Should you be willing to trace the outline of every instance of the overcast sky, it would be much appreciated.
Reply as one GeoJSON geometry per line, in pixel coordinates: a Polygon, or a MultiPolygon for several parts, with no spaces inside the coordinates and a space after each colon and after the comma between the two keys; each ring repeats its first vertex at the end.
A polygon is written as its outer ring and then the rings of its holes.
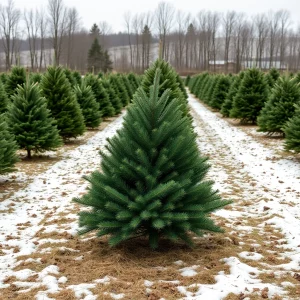
{"type": "MultiPolygon", "coordinates": [[[[69,7],[76,7],[81,18],[83,26],[88,29],[92,26],[93,23],[98,23],[101,21],[107,21],[112,27],[114,31],[120,31],[125,29],[124,24],[124,13],[130,11],[132,14],[150,11],[154,11],[160,1],[158,0],[100,0],[64,0],[65,5],[69,7]]],[[[275,10],[286,9],[290,11],[294,28],[300,23],[300,0],[208,0],[204,1],[196,0],[176,0],[172,1],[166,1],[174,5],[175,8],[186,12],[190,12],[193,16],[202,9],[222,12],[226,12],[228,10],[234,10],[238,12],[244,12],[249,16],[256,13],[268,12],[270,10],[277,11],[275,10]]],[[[25,9],[47,7],[48,0],[14,0],[15,6],[19,8],[23,11],[25,9]]],[[[0,0],[0,4],[5,4],[7,0],[0,0]]]]}

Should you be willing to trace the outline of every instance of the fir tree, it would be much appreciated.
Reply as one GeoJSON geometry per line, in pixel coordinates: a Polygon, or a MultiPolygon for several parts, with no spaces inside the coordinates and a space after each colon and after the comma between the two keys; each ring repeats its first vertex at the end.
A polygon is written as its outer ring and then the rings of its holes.
{"type": "Polygon", "coordinates": [[[84,83],[83,82],[81,86],[78,85],[74,87],[74,91],[76,98],[76,99],[80,106],[84,119],[86,127],[88,127],[93,128],[98,127],[102,120],[101,117],[101,113],[99,109],[99,104],[96,100],[93,92],[90,86],[88,86],[84,83]]]}
{"type": "Polygon", "coordinates": [[[45,98],[41,96],[37,84],[26,84],[17,88],[16,92],[12,97],[12,103],[9,107],[7,114],[7,122],[11,131],[14,135],[17,143],[21,149],[26,149],[28,158],[31,158],[31,151],[42,152],[49,150],[54,150],[63,144],[59,134],[55,120],[51,117],[50,112],[47,108],[47,102],[45,98]]]}
{"type": "Polygon", "coordinates": [[[5,85],[8,79],[8,74],[6,73],[1,73],[0,76],[0,80],[3,84],[4,85],[5,85]]]}
{"type": "Polygon", "coordinates": [[[271,68],[267,75],[265,76],[266,80],[267,83],[270,89],[273,88],[273,87],[280,76],[280,75],[279,71],[275,68],[271,68]]]}
{"type": "Polygon", "coordinates": [[[131,100],[129,96],[126,88],[123,81],[122,80],[119,76],[115,75],[111,75],[110,78],[110,80],[113,85],[118,91],[119,96],[122,102],[123,107],[124,107],[129,104],[130,100],[131,100]]]}
{"type": "Polygon", "coordinates": [[[88,68],[89,72],[96,73],[98,73],[101,69],[102,71],[103,59],[103,54],[102,49],[99,43],[98,38],[95,38],[91,47],[89,50],[88,55],[88,68]]]}
{"type": "Polygon", "coordinates": [[[108,141],[107,152],[102,154],[102,173],[96,171],[87,179],[91,184],[88,193],[81,198],[74,199],[77,203],[93,207],[91,211],[80,212],[79,222],[81,229],[81,234],[94,230],[98,230],[97,236],[110,235],[109,244],[114,246],[127,239],[142,235],[147,236],[151,247],[157,249],[160,237],[164,237],[174,240],[181,239],[189,244],[193,244],[188,232],[192,232],[200,236],[206,231],[223,232],[209,217],[210,213],[227,205],[231,201],[222,201],[216,191],[212,189],[212,181],[203,181],[209,167],[205,158],[200,155],[196,141],[196,136],[191,129],[189,117],[184,117],[180,108],[182,101],[176,97],[170,98],[177,93],[168,89],[161,93],[161,87],[160,70],[157,70],[154,80],[154,85],[145,92],[141,87],[135,94],[132,105],[128,109],[127,115],[124,119],[123,128],[118,131],[117,135],[108,141]]]}
{"type": "Polygon", "coordinates": [[[42,78],[42,75],[39,73],[31,73],[30,76],[30,82],[33,83],[40,83],[42,78]]]}
{"type": "Polygon", "coordinates": [[[185,80],[185,86],[189,86],[189,83],[191,79],[191,77],[192,76],[188,75],[185,80]]]}
{"type": "Polygon", "coordinates": [[[72,73],[74,80],[75,78],[76,84],[80,86],[82,83],[82,79],[81,74],[77,71],[73,71],[72,73]]]}
{"type": "Polygon", "coordinates": [[[18,148],[13,136],[8,130],[8,126],[4,120],[4,115],[0,115],[0,174],[3,174],[9,172],[15,171],[14,165],[19,159],[16,153],[16,152],[18,148]]]}
{"type": "Polygon", "coordinates": [[[64,73],[63,69],[59,67],[48,67],[47,71],[44,75],[40,84],[42,95],[46,98],[47,102],[47,106],[51,111],[52,115],[57,122],[57,126],[60,132],[60,135],[65,139],[74,137],[75,138],[83,134],[85,130],[84,119],[79,105],[75,98],[75,96],[72,91],[71,86],[64,73]]]}
{"type": "Polygon", "coordinates": [[[0,115],[5,112],[6,112],[8,104],[9,104],[9,102],[4,86],[0,80],[0,115]]]}
{"type": "Polygon", "coordinates": [[[132,73],[129,73],[128,76],[128,78],[131,83],[131,84],[135,90],[138,88],[140,83],[139,82],[137,78],[136,74],[132,73]]]}
{"type": "Polygon", "coordinates": [[[24,68],[16,66],[12,68],[11,73],[8,77],[8,78],[5,84],[6,91],[8,96],[11,97],[15,92],[18,85],[23,85],[26,81],[26,72],[24,68]]]}
{"type": "Polygon", "coordinates": [[[295,104],[300,103],[300,92],[299,85],[293,80],[286,77],[281,77],[277,82],[274,87],[271,95],[269,99],[261,111],[257,121],[259,127],[258,131],[268,132],[268,134],[279,133],[283,133],[282,128],[289,119],[294,115],[295,111],[295,104]]]}
{"type": "Polygon", "coordinates": [[[161,73],[160,80],[161,85],[159,91],[159,96],[161,96],[163,92],[167,89],[171,89],[171,95],[169,99],[178,98],[181,104],[181,108],[184,115],[188,115],[189,109],[187,103],[187,97],[183,92],[180,86],[181,84],[178,80],[177,74],[170,64],[165,61],[161,59],[157,59],[150,67],[149,69],[145,71],[145,75],[141,84],[141,86],[145,92],[149,95],[150,87],[153,83],[157,68],[161,69],[161,73]]]}
{"type": "Polygon", "coordinates": [[[234,99],[232,108],[230,112],[230,117],[242,119],[241,120],[242,123],[249,122],[255,123],[258,115],[263,107],[265,102],[268,98],[268,89],[267,85],[265,81],[264,74],[258,69],[255,68],[246,70],[238,92],[234,99]]]}
{"type": "Polygon", "coordinates": [[[122,102],[115,90],[113,86],[110,82],[109,80],[105,79],[102,82],[105,89],[109,97],[110,101],[114,108],[115,112],[116,115],[120,113],[121,112],[123,107],[122,102]]]}
{"type": "Polygon", "coordinates": [[[76,79],[73,77],[73,73],[68,69],[64,68],[66,69],[63,69],[66,77],[68,80],[72,88],[74,88],[77,83],[76,79]]]}
{"type": "Polygon", "coordinates": [[[228,76],[222,75],[218,81],[215,87],[212,95],[212,99],[210,102],[210,106],[213,108],[217,109],[221,109],[222,105],[224,102],[227,96],[229,88],[230,88],[231,81],[228,76]]]}
{"type": "Polygon", "coordinates": [[[244,72],[240,72],[237,76],[234,76],[233,80],[230,86],[228,93],[224,102],[222,105],[220,113],[225,117],[229,117],[230,113],[231,108],[232,110],[232,105],[234,97],[236,96],[240,86],[242,80],[244,76],[244,72]]]}
{"type": "Polygon", "coordinates": [[[125,89],[126,88],[128,96],[131,101],[134,93],[134,90],[129,80],[126,75],[122,75],[121,78],[124,84],[125,89]]]}
{"type": "Polygon", "coordinates": [[[115,115],[115,111],[110,100],[108,95],[100,80],[95,76],[91,74],[89,74],[84,78],[85,84],[91,86],[93,92],[95,96],[96,100],[99,104],[99,108],[103,117],[110,117],[115,115]]]}
{"type": "Polygon", "coordinates": [[[283,128],[283,130],[285,134],[285,149],[288,150],[293,150],[298,153],[300,153],[300,105],[296,105],[295,110],[294,116],[287,122],[283,128]]]}

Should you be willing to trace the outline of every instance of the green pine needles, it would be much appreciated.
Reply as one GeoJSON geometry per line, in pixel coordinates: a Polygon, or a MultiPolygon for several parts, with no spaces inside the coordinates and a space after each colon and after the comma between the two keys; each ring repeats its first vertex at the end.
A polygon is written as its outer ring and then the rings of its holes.
{"type": "Polygon", "coordinates": [[[300,91],[299,86],[294,80],[287,77],[280,77],[275,84],[271,95],[269,99],[265,104],[258,117],[257,122],[259,127],[258,131],[267,132],[269,136],[275,133],[283,133],[282,129],[286,122],[294,115],[295,111],[295,104],[300,104],[300,91]]]}
{"type": "Polygon", "coordinates": [[[19,159],[16,153],[16,152],[18,148],[17,144],[14,139],[14,136],[8,131],[8,127],[6,122],[4,120],[4,115],[0,115],[0,174],[2,174],[10,172],[15,171],[14,165],[19,159]]]}
{"type": "Polygon", "coordinates": [[[157,68],[152,85],[146,93],[142,87],[138,89],[124,119],[123,128],[119,130],[113,138],[108,140],[106,151],[102,155],[101,172],[96,171],[86,178],[91,184],[88,193],[81,198],[74,199],[74,201],[93,208],[89,211],[83,211],[79,213],[79,222],[81,235],[96,229],[98,236],[110,235],[109,244],[114,246],[125,240],[139,236],[148,236],[150,247],[158,248],[159,239],[163,237],[173,240],[181,239],[189,244],[193,244],[188,232],[192,232],[199,236],[205,231],[222,232],[221,228],[216,225],[209,217],[210,213],[227,205],[232,201],[222,201],[216,190],[212,188],[213,181],[203,181],[209,168],[206,158],[200,155],[196,142],[196,135],[191,128],[189,116],[184,116],[182,108],[182,99],[172,97],[175,91],[168,89],[161,93],[161,70],[157,68]]]}
{"type": "Polygon", "coordinates": [[[39,88],[37,84],[26,84],[18,87],[15,93],[12,97],[13,103],[8,107],[7,118],[7,122],[11,131],[14,135],[19,147],[26,150],[28,158],[31,158],[31,151],[39,152],[43,152],[47,150],[54,150],[63,144],[59,134],[55,121],[51,116],[50,110],[47,107],[47,102],[45,98],[41,97],[39,88]]]}

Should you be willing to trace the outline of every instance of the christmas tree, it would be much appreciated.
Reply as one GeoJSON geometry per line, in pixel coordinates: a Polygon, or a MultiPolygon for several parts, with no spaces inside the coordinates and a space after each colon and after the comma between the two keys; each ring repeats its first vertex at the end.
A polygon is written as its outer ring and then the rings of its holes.
{"type": "Polygon", "coordinates": [[[40,83],[42,78],[42,75],[39,73],[31,73],[30,76],[30,82],[33,83],[40,83]]]}
{"type": "Polygon", "coordinates": [[[64,68],[63,70],[64,70],[65,75],[69,82],[72,88],[74,88],[77,83],[76,79],[73,77],[73,73],[68,69],[64,68]]]}
{"type": "Polygon", "coordinates": [[[191,79],[191,77],[189,74],[185,79],[185,86],[189,86],[189,83],[191,79]]]}
{"type": "Polygon", "coordinates": [[[110,81],[113,86],[114,86],[115,90],[118,90],[118,94],[120,99],[121,99],[123,107],[127,106],[131,100],[129,96],[123,81],[119,76],[115,75],[111,75],[110,77],[110,81]]]}
{"type": "Polygon", "coordinates": [[[79,105],[75,98],[70,84],[66,77],[62,68],[58,67],[48,67],[47,71],[44,75],[40,84],[41,90],[41,94],[46,98],[47,102],[47,106],[51,111],[52,116],[54,117],[57,122],[57,126],[60,132],[60,135],[65,139],[71,138],[75,138],[83,134],[85,130],[84,119],[79,105]]]}
{"type": "Polygon", "coordinates": [[[11,73],[6,81],[5,86],[7,94],[10,97],[14,94],[18,85],[23,85],[26,81],[26,72],[24,68],[15,66],[15,67],[12,68],[11,73]]]}
{"type": "Polygon", "coordinates": [[[5,112],[6,112],[9,101],[5,90],[4,86],[0,80],[0,115],[5,112]]]}
{"type": "Polygon", "coordinates": [[[73,71],[72,74],[74,79],[75,79],[77,85],[78,83],[79,87],[82,83],[82,79],[81,74],[77,71],[73,71]]]}
{"type": "Polygon", "coordinates": [[[0,174],[3,174],[9,172],[15,171],[14,165],[19,159],[17,155],[16,156],[16,151],[18,148],[13,136],[8,130],[7,124],[4,120],[4,115],[0,115],[0,174]]]}
{"type": "Polygon", "coordinates": [[[300,105],[296,105],[295,108],[295,112],[293,117],[287,122],[283,128],[283,130],[285,134],[285,149],[288,150],[293,150],[298,153],[300,153],[300,105]]]}
{"type": "Polygon", "coordinates": [[[244,76],[244,72],[240,72],[238,75],[233,77],[232,82],[229,89],[225,100],[221,108],[221,114],[225,117],[229,117],[230,113],[231,108],[232,110],[232,105],[234,97],[236,96],[240,86],[242,80],[244,76]]]}
{"type": "Polygon", "coordinates": [[[181,108],[184,115],[187,115],[189,111],[186,94],[184,93],[180,87],[181,84],[178,80],[177,74],[170,64],[165,61],[161,59],[157,59],[150,67],[149,69],[145,71],[145,74],[141,84],[141,86],[148,96],[150,91],[150,86],[153,85],[153,81],[158,68],[161,69],[161,73],[160,80],[161,85],[159,91],[159,96],[161,96],[166,89],[170,89],[171,93],[170,99],[178,98],[181,104],[181,108]]]}
{"type": "Polygon", "coordinates": [[[119,114],[122,111],[123,105],[120,99],[113,86],[108,79],[104,79],[103,78],[102,83],[109,97],[110,101],[114,108],[115,112],[115,114],[119,114]]]}
{"type": "Polygon", "coordinates": [[[84,83],[83,82],[81,86],[77,85],[74,88],[74,93],[82,111],[86,127],[88,127],[93,128],[98,127],[102,120],[101,117],[101,113],[99,109],[99,104],[96,100],[93,92],[90,86],[88,86],[84,83]]]}
{"type": "Polygon", "coordinates": [[[268,134],[279,133],[283,133],[282,128],[289,119],[294,115],[295,111],[295,104],[300,103],[300,92],[299,85],[293,80],[286,77],[282,77],[276,82],[269,99],[266,103],[264,107],[261,111],[257,121],[259,127],[258,131],[268,132],[268,134]]]}
{"type": "Polygon", "coordinates": [[[7,121],[10,131],[14,134],[16,141],[20,148],[26,150],[28,158],[31,158],[31,151],[39,152],[43,152],[47,150],[54,150],[63,144],[59,134],[55,120],[51,117],[50,110],[47,109],[47,102],[45,98],[41,96],[37,84],[26,84],[17,88],[16,92],[12,97],[13,102],[9,107],[7,114],[7,121]]]}
{"type": "Polygon", "coordinates": [[[279,71],[275,68],[271,68],[267,75],[265,76],[267,84],[268,84],[269,88],[273,88],[273,87],[280,76],[280,75],[279,71]]]}
{"type": "Polygon", "coordinates": [[[96,99],[100,106],[100,110],[103,117],[110,117],[115,115],[115,111],[113,106],[105,89],[102,84],[101,80],[99,79],[95,76],[91,74],[88,74],[84,79],[85,84],[91,86],[91,87],[96,99]]]}
{"type": "Polygon", "coordinates": [[[125,87],[130,100],[131,101],[135,90],[137,90],[132,87],[131,83],[126,75],[121,75],[121,78],[124,84],[124,88],[125,87]]]}
{"type": "Polygon", "coordinates": [[[265,80],[264,75],[259,69],[254,68],[252,69],[248,69],[245,73],[237,94],[234,99],[231,111],[230,112],[230,117],[242,119],[241,120],[242,123],[251,122],[254,124],[260,112],[268,98],[268,88],[265,80]]]}
{"type": "Polygon", "coordinates": [[[116,136],[108,140],[107,151],[102,154],[101,173],[96,171],[86,178],[91,184],[87,194],[81,198],[73,199],[78,203],[92,207],[91,211],[80,212],[79,222],[82,234],[98,229],[98,236],[110,235],[109,244],[114,246],[125,240],[139,236],[148,236],[150,247],[158,248],[159,239],[163,237],[173,240],[181,239],[189,244],[193,244],[188,232],[201,236],[206,231],[223,232],[209,217],[210,213],[227,205],[231,201],[222,201],[216,190],[213,190],[211,181],[203,181],[209,168],[206,158],[201,156],[197,146],[195,133],[191,130],[189,117],[183,116],[181,108],[182,100],[171,96],[178,93],[168,89],[161,93],[161,85],[166,86],[168,82],[161,82],[161,72],[158,68],[154,77],[153,86],[149,87],[146,92],[141,88],[137,91],[124,119],[123,128],[119,130],[116,136]]]}
{"type": "Polygon", "coordinates": [[[224,102],[227,96],[231,83],[229,76],[223,75],[221,75],[214,89],[210,103],[209,103],[211,107],[217,109],[221,109],[222,105],[224,102]]]}

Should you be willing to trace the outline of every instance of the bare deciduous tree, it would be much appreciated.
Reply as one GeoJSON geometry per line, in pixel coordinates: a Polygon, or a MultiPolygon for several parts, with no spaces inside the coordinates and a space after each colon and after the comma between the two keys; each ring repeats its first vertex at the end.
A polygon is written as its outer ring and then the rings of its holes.
{"type": "Polygon", "coordinates": [[[15,52],[15,44],[17,36],[18,30],[18,26],[20,18],[20,11],[14,7],[14,0],[8,0],[6,6],[2,6],[0,3],[0,33],[2,41],[5,54],[5,62],[6,70],[10,69],[12,63],[13,55],[15,52]]]}
{"type": "Polygon", "coordinates": [[[48,8],[50,32],[52,40],[52,44],[54,52],[54,65],[59,65],[60,58],[62,51],[62,46],[63,38],[66,32],[67,18],[67,10],[65,6],[64,5],[62,0],[48,0],[48,8]]]}

